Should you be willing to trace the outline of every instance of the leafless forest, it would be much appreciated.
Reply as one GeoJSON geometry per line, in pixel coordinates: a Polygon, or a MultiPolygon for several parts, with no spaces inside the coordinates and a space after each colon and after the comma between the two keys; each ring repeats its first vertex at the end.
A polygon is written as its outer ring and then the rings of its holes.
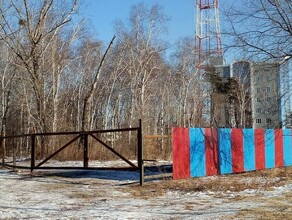
{"type": "MultiPolygon", "coordinates": [[[[127,27],[121,22],[116,22],[116,34],[109,45],[96,39],[90,28],[78,13],[79,2],[75,0],[69,1],[25,1],[6,1],[1,3],[1,21],[0,43],[1,51],[0,61],[1,69],[0,77],[1,87],[1,127],[6,129],[6,135],[12,135],[35,132],[42,132],[94,130],[137,126],[139,118],[143,120],[143,126],[144,134],[169,134],[171,126],[187,126],[202,123],[200,112],[200,98],[193,60],[193,39],[184,39],[179,43],[171,59],[171,64],[164,59],[167,42],[160,41],[160,36],[165,30],[166,17],[159,6],[148,8],[141,4],[133,6],[129,15],[130,23],[127,27]]],[[[128,139],[123,137],[124,142],[131,142],[131,134],[127,134],[128,139]]],[[[115,141],[122,137],[114,137],[115,141]]]]}
{"type": "MultiPolygon", "coordinates": [[[[205,93],[202,88],[204,83],[201,79],[194,63],[194,40],[190,38],[185,38],[178,41],[169,59],[166,59],[166,50],[169,44],[161,39],[161,35],[167,31],[165,24],[168,18],[159,5],[148,7],[141,3],[133,6],[129,14],[129,25],[120,20],[115,23],[116,34],[106,42],[99,41],[79,12],[80,2],[76,0],[48,0],[44,1],[24,0],[17,0],[1,1],[0,10],[0,45],[1,49],[0,60],[0,90],[1,94],[0,125],[5,130],[7,135],[12,135],[36,132],[43,132],[96,130],[137,126],[138,120],[142,118],[144,134],[159,135],[170,134],[172,126],[196,126],[201,127],[208,126],[208,120],[205,116],[205,93]]],[[[146,154],[170,156],[169,139],[148,140],[149,150],[146,154]]],[[[119,134],[105,138],[115,144],[134,144],[133,133],[119,134]]],[[[18,155],[27,150],[30,143],[18,145],[18,155]]],[[[49,147],[54,140],[48,140],[44,139],[39,141],[44,146],[49,147]]]]}

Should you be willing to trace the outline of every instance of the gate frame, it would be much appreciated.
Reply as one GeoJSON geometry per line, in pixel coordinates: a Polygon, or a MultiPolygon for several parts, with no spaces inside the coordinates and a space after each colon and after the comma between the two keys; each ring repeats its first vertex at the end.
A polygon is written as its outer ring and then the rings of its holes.
{"type": "Polygon", "coordinates": [[[142,121],[143,120],[139,119],[139,126],[131,128],[111,129],[103,130],[87,131],[65,132],[38,133],[27,134],[10,136],[6,136],[4,130],[2,130],[0,139],[1,143],[2,153],[2,167],[6,166],[7,167],[26,169],[30,169],[32,175],[34,174],[34,170],[39,169],[66,169],[103,170],[139,170],[140,176],[139,181],[141,186],[144,182],[144,173],[143,150],[143,140],[142,125],[142,121]],[[137,131],[137,159],[138,167],[108,145],[94,134],[108,133],[119,132],[123,132],[126,131],[137,131]],[[88,137],[90,136],[101,144],[107,149],[131,166],[130,168],[114,168],[110,167],[96,168],[91,168],[88,166],[89,158],[89,154],[88,137]],[[15,155],[13,155],[13,165],[5,164],[5,159],[6,151],[5,140],[7,139],[20,138],[23,137],[31,137],[31,162],[30,167],[20,166],[15,166],[15,155]],[[69,146],[79,138],[83,138],[83,167],[49,167],[41,166],[46,162],[69,146]],[[58,136],[60,135],[76,135],[76,136],[38,164],[36,164],[36,136],[58,136]]]}

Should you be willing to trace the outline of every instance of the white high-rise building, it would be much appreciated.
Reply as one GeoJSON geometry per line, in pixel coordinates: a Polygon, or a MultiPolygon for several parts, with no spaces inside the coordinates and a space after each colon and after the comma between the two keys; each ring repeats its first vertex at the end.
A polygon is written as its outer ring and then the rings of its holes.
{"type": "Polygon", "coordinates": [[[292,59],[279,62],[267,63],[269,62],[258,62],[238,61],[234,62],[229,66],[225,65],[219,66],[221,65],[216,66],[216,72],[226,83],[231,76],[237,83],[236,91],[233,91],[234,101],[233,103],[228,103],[228,94],[214,93],[212,94],[213,112],[213,117],[219,127],[231,127],[274,128],[292,128],[292,59]]]}
{"type": "Polygon", "coordinates": [[[292,59],[286,60],[284,58],[284,60],[280,62],[280,78],[279,82],[280,94],[279,93],[280,101],[280,105],[279,103],[280,111],[280,116],[281,124],[283,128],[291,128],[292,126],[292,59]]]}
{"type": "Polygon", "coordinates": [[[279,63],[270,63],[263,62],[259,63],[251,63],[251,94],[252,108],[253,128],[277,128],[281,127],[280,110],[280,105],[279,88],[281,88],[280,78],[279,69],[280,71],[279,63]]]}

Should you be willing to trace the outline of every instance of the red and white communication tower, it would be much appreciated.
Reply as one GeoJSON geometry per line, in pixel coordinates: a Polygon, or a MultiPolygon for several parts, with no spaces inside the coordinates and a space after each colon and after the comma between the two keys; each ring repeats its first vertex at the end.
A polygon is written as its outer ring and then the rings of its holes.
{"type": "Polygon", "coordinates": [[[206,66],[214,64],[217,65],[223,64],[223,56],[221,38],[220,28],[219,13],[219,0],[196,0],[196,22],[195,45],[195,60],[196,66],[203,68],[206,66]]]}

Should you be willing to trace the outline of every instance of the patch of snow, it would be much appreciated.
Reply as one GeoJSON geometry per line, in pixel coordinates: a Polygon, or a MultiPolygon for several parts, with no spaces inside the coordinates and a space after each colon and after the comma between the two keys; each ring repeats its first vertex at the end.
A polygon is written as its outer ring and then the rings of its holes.
{"type": "MultiPolygon", "coordinates": [[[[29,172],[25,171],[19,172],[11,172],[7,170],[0,170],[0,219],[116,219],[226,219],[231,218],[241,210],[248,209],[261,205],[259,202],[254,202],[254,197],[270,198],[280,196],[292,190],[292,184],[274,188],[270,191],[265,191],[261,189],[236,192],[229,191],[225,192],[200,191],[190,192],[173,191],[169,190],[165,194],[147,198],[146,199],[135,197],[126,190],[125,185],[130,185],[139,181],[139,172],[122,171],[94,170],[79,171],[67,170],[36,171],[36,176],[31,177],[29,172]]],[[[100,166],[121,166],[121,162],[110,161],[105,163],[97,161],[91,163],[100,166]]],[[[64,162],[65,166],[76,165],[80,166],[80,164],[75,162],[64,162]]],[[[215,176],[206,178],[216,181],[219,178],[215,176]]],[[[246,176],[245,181],[253,183],[246,176]]]]}

